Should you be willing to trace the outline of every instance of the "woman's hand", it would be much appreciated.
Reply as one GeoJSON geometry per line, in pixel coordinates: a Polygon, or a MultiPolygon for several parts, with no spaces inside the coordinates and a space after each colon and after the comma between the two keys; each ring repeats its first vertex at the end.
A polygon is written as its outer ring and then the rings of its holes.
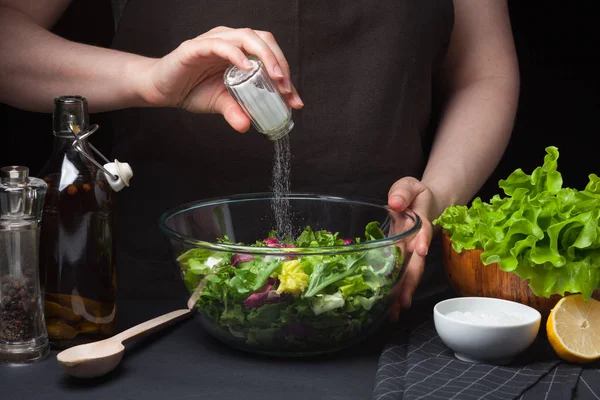
{"type": "Polygon", "coordinates": [[[420,281],[425,265],[425,260],[432,237],[433,230],[431,221],[437,217],[439,210],[433,193],[423,182],[411,177],[404,177],[393,184],[388,195],[388,206],[395,211],[403,211],[408,208],[418,214],[422,221],[422,228],[407,246],[408,251],[412,251],[412,255],[408,264],[406,272],[401,282],[393,289],[396,299],[392,309],[390,317],[393,321],[397,320],[401,308],[407,308],[411,306],[412,297],[420,281]]]}
{"type": "Polygon", "coordinates": [[[225,27],[217,27],[195,38],[182,43],[179,47],[161,59],[149,60],[143,65],[139,83],[139,94],[148,105],[178,107],[197,113],[220,113],[236,131],[244,132],[250,127],[250,121],[236,102],[227,91],[223,81],[223,73],[231,62],[245,71],[252,68],[246,54],[256,55],[262,60],[270,77],[276,81],[280,90],[293,108],[300,108],[304,105],[291,82],[289,66],[279,46],[271,33],[249,29],[233,29],[225,27]]]}

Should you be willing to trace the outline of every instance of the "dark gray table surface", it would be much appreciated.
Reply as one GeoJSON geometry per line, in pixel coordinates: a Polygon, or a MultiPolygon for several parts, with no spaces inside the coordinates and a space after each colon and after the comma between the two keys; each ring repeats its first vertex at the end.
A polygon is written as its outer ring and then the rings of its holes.
{"type": "MultiPolygon", "coordinates": [[[[190,398],[227,400],[231,399],[264,400],[275,398],[283,400],[320,400],[368,400],[372,398],[378,362],[384,347],[398,335],[398,328],[410,318],[408,310],[396,325],[386,321],[377,332],[361,343],[338,353],[310,358],[278,358],[254,355],[230,348],[208,335],[201,327],[198,319],[194,317],[135,341],[127,346],[124,359],[118,368],[104,377],[91,380],[83,380],[69,377],[56,360],[57,351],[53,350],[46,360],[26,366],[12,366],[0,365],[0,399],[83,399],[183,399],[190,398]]],[[[431,313],[434,303],[452,295],[442,268],[441,247],[435,240],[432,244],[423,279],[414,297],[412,311],[431,313]]],[[[118,317],[119,331],[173,310],[186,307],[186,298],[179,300],[120,300],[118,304],[118,317]]]]}
{"type": "MultiPolygon", "coordinates": [[[[304,399],[350,400],[371,398],[378,358],[394,327],[387,324],[368,340],[352,348],[333,355],[310,358],[275,358],[253,355],[231,349],[204,333],[197,319],[193,317],[165,330],[137,340],[127,347],[125,356],[120,366],[113,372],[101,378],[82,380],[67,376],[56,360],[57,351],[53,350],[47,360],[26,366],[14,366],[0,365],[0,398],[5,399],[163,399],[199,398],[204,399],[262,399],[274,396],[287,400],[304,399]]],[[[121,329],[184,306],[184,302],[134,301],[121,301],[119,310],[121,329]]]]}

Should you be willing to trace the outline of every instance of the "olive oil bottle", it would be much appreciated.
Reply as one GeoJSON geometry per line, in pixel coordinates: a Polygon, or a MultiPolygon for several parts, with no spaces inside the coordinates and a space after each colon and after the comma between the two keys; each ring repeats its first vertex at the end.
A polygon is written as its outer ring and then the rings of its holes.
{"type": "Polygon", "coordinates": [[[116,283],[113,236],[114,226],[114,194],[104,173],[86,154],[90,155],[88,138],[90,131],[86,98],[78,96],[63,96],[55,99],[53,121],[54,145],[50,158],[39,174],[48,186],[43,212],[40,242],[40,281],[44,296],[44,311],[50,343],[57,348],[66,348],[74,345],[105,338],[116,333],[116,283]]]}

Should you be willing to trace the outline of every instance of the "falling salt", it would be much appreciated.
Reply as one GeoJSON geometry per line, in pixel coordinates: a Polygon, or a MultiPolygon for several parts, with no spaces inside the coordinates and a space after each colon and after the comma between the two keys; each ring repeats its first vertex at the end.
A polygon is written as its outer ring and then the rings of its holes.
{"type": "Polygon", "coordinates": [[[520,323],[524,322],[525,316],[519,313],[509,313],[501,311],[487,312],[454,311],[445,315],[448,317],[459,321],[477,324],[499,326],[520,323]]]}
{"type": "Polygon", "coordinates": [[[291,183],[291,156],[289,136],[286,136],[274,141],[275,152],[272,176],[272,182],[273,200],[271,206],[275,218],[276,226],[276,231],[280,239],[293,236],[291,218],[291,212],[289,198],[291,183]]]}

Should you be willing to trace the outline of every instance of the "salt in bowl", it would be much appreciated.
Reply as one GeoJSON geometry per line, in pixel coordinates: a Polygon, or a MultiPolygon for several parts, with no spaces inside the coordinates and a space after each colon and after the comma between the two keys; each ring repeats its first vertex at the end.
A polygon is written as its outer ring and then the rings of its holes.
{"type": "Polygon", "coordinates": [[[437,332],[444,344],[450,348],[458,359],[472,363],[506,364],[510,363],[514,357],[528,348],[534,341],[539,331],[541,319],[541,314],[533,308],[516,302],[494,298],[482,297],[458,297],[438,302],[434,308],[434,322],[437,332]]]}

